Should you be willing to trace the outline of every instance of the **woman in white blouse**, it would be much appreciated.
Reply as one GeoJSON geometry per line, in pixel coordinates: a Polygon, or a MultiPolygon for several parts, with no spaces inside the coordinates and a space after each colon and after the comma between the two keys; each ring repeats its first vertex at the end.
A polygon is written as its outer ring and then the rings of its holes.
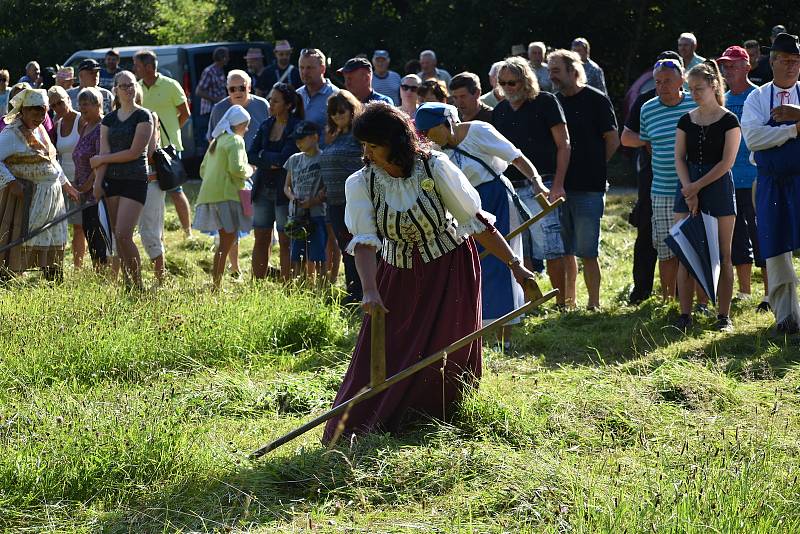
{"type": "MultiPolygon", "coordinates": [[[[459,122],[457,109],[451,105],[438,103],[426,103],[419,107],[415,115],[416,128],[442,149],[452,162],[456,164],[479,193],[483,209],[493,214],[496,218],[494,225],[501,234],[505,235],[529,218],[530,214],[516,195],[513,185],[502,173],[512,164],[530,180],[536,193],[548,192],[531,161],[516,147],[490,124],[480,121],[459,122]]],[[[481,260],[483,321],[485,325],[521,306],[524,302],[523,290],[505,266],[497,257],[489,256],[481,260]]],[[[510,246],[516,255],[522,256],[522,235],[511,239],[510,246]]],[[[504,347],[509,348],[510,330],[503,328],[504,347]]],[[[519,318],[511,323],[520,323],[519,318]]]]}
{"type": "MultiPolygon", "coordinates": [[[[494,217],[481,210],[480,196],[461,171],[442,153],[429,151],[419,141],[408,117],[400,110],[381,103],[371,103],[353,125],[353,134],[363,145],[366,166],[348,178],[345,188],[346,200],[345,222],[353,237],[346,250],[354,257],[363,288],[362,308],[369,315],[382,308],[386,313],[387,377],[394,374],[477,329],[481,326],[480,264],[474,239],[509,266],[518,283],[532,277],[493,225],[494,217]]],[[[465,385],[476,384],[481,374],[481,345],[479,341],[449,355],[443,369],[438,365],[425,369],[370,400],[351,407],[346,418],[329,420],[322,439],[331,441],[341,420],[345,435],[376,430],[397,431],[413,413],[442,418],[449,416],[465,385]]],[[[352,360],[333,405],[350,399],[370,381],[370,317],[365,316],[352,360]]]]}

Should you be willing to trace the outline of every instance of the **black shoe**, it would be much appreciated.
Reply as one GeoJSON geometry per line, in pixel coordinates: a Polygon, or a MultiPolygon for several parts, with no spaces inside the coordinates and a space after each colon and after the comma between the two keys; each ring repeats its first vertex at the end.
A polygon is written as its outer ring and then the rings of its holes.
{"type": "Polygon", "coordinates": [[[705,317],[710,317],[711,313],[709,309],[707,304],[697,303],[694,308],[694,312],[705,317]]]}
{"type": "Polygon", "coordinates": [[[637,306],[650,297],[650,295],[644,295],[632,292],[628,298],[628,304],[632,306],[637,306]]]}
{"type": "Polygon", "coordinates": [[[687,314],[681,314],[674,324],[675,328],[685,333],[691,327],[693,323],[691,315],[687,314]]]}
{"type": "Polygon", "coordinates": [[[791,315],[776,325],[776,333],[780,335],[792,335],[797,334],[799,330],[797,323],[791,315]]]}
{"type": "Polygon", "coordinates": [[[756,310],[759,313],[767,313],[771,311],[771,307],[768,301],[762,301],[757,305],[756,310]]]}
{"type": "Polygon", "coordinates": [[[715,326],[715,329],[720,332],[728,332],[728,333],[733,331],[733,325],[731,320],[729,316],[723,315],[717,315],[717,322],[715,326]]]}

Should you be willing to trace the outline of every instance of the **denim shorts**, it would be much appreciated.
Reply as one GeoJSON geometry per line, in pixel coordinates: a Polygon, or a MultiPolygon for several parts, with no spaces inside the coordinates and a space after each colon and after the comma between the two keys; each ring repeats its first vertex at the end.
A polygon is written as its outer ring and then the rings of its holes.
{"type": "MultiPolygon", "coordinates": [[[[564,247],[561,235],[561,227],[559,213],[560,207],[552,211],[543,218],[529,227],[529,231],[523,237],[524,254],[526,258],[551,260],[561,258],[564,254],[564,247]]],[[[536,200],[533,189],[529,186],[514,189],[534,217],[543,210],[536,200]]],[[[545,186],[550,187],[551,183],[545,181],[545,186]]]]}
{"type": "Polygon", "coordinates": [[[565,254],[582,258],[597,258],[599,254],[600,228],[600,222],[604,212],[605,200],[605,192],[568,191],[561,210],[561,233],[564,245],[565,254]]]}
{"type": "Polygon", "coordinates": [[[288,218],[288,205],[276,205],[276,198],[270,198],[270,196],[262,191],[252,199],[253,209],[253,228],[260,229],[272,229],[274,224],[279,232],[283,232],[288,218]]]}
{"type": "Polygon", "coordinates": [[[327,232],[325,216],[313,216],[310,218],[313,224],[313,229],[310,236],[305,240],[300,240],[292,239],[290,246],[290,254],[292,262],[300,262],[304,257],[307,261],[320,262],[324,262],[326,258],[327,232]]]}

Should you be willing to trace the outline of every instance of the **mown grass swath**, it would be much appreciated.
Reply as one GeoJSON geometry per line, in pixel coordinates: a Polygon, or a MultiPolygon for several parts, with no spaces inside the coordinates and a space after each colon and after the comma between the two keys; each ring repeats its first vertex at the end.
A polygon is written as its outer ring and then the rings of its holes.
{"type": "MultiPolygon", "coordinates": [[[[347,363],[359,322],[335,305],[337,290],[318,294],[299,287],[288,290],[276,284],[225,283],[226,291],[213,296],[207,289],[211,238],[183,243],[178,225],[168,225],[169,282],[164,288],[140,297],[129,296],[87,272],[69,273],[61,287],[30,278],[0,288],[0,531],[165,532],[177,531],[318,532],[366,531],[511,532],[800,532],[800,444],[800,376],[797,343],[769,336],[770,318],[756,314],[750,301],[734,306],[735,334],[725,336],[711,331],[712,318],[685,336],[669,326],[677,310],[652,299],[639,308],[625,307],[633,233],[624,220],[627,198],[611,197],[603,223],[603,312],[558,314],[548,307],[527,318],[508,353],[485,347],[485,375],[478,390],[469,391],[460,410],[447,422],[422,421],[400,436],[374,434],[325,450],[314,431],[254,464],[247,460],[248,452],[329,408],[347,363]]],[[[251,241],[241,245],[246,266],[251,241]]]]}

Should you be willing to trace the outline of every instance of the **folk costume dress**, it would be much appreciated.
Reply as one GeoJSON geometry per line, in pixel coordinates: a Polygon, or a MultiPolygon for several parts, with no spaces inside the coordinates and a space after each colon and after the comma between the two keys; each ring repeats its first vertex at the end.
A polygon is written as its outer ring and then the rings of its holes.
{"type": "MultiPolygon", "coordinates": [[[[524,154],[490,124],[479,121],[472,121],[467,134],[457,147],[444,149],[445,153],[461,170],[479,193],[483,209],[496,217],[495,227],[503,236],[522,223],[520,212],[514,202],[513,184],[502,174],[511,162],[524,154]]],[[[517,283],[508,267],[496,257],[490,255],[481,260],[483,325],[490,323],[524,304],[524,293],[522,287],[517,283]]],[[[522,238],[520,234],[508,242],[516,257],[522,257],[522,238]]],[[[522,320],[518,318],[510,323],[518,323],[522,320]]],[[[478,245],[479,253],[483,249],[478,245]]]]}
{"type": "Polygon", "coordinates": [[[792,251],[800,247],[800,140],[797,135],[795,123],[780,123],[771,118],[771,109],[781,105],[800,105],[800,82],[787,89],[780,88],[770,82],[752,91],[745,101],[742,117],[742,133],[748,148],[753,151],[753,160],[757,166],[756,197],[755,202],[758,238],[769,276],[769,301],[778,324],[792,318],[796,324],[800,322],[800,304],[797,297],[797,278],[792,263],[792,251]]]}
{"type": "MultiPolygon", "coordinates": [[[[494,216],[481,211],[480,197],[464,175],[442,152],[432,152],[429,160],[418,159],[410,176],[397,179],[376,166],[368,165],[349,177],[345,185],[346,205],[345,221],[353,237],[345,251],[353,255],[358,244],[377,247],[381,256],[377,272],[377,287],[386,308],[386,376],[391,376],[478,329],[481,323],[480,264],[475,243],[469,236],[492,228],[494,216]]],[[[476,384],[481,375],[481,344],[479,340],[447,356],[446,365],[434,364],[374,397],[351,408],[344,423],[344,436],[376,430],[395,431],[408,419],[421,414],[443,419],[451,415],[465,385],[476,384]]],[[[355,396],[370,381],[370,316],[365,316],[350,365],[334,402],[334,407],[355,396]]],[[[328,421],[322,439],[328,443],[335,434],[341,417],[328,421]]]]}
{"type": "MultiPolygon", "coordinates": [[[[22,106],[44,105],[46,97],[42,95],[29,95],[38,90],[28,89],[18,94],[12,101],[17,103],[14,114],[5,118],[10,121],[0,134],[0,246],[14,240],[64,214],[65,206],[61,187],[67,180],[57,160],[57,153],[43,124],[31,132],[25,128],[18,113],[22,106]],[[25,195],[21,198],[12,195],[8,185],[18,179],[23,185],[25,195]]],[[[67,239],[67,222],[63,221],[28,241],[23,245],[0,254],[0,267],[13,272],[21,272],[35,265],[35,254],[63,250],[67,239]]]]}

